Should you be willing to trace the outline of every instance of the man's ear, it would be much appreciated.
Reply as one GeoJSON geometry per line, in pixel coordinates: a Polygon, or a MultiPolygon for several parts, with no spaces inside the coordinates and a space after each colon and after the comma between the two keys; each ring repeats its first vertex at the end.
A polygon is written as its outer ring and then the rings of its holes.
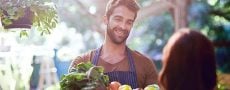
{"type": "Polygon", "coordinates": [[[103,16],[103,20],[104,24],[106,24],[107,25],[109,21],[107,16],[103,16]]]}

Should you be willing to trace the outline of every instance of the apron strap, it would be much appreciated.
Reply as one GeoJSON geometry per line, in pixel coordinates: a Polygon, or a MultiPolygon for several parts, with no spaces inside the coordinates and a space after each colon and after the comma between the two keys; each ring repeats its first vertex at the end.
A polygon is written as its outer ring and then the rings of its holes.
{"type": "Polygon", "coordinates": [[[98,62],[99,59],[100,53],[102,46],[100,48],[96,49],[96,51],[92,61],[92,64],[96,66],[98,62]]]}
{"type": "Polygon", "coordinates": [[[131,81],[133,88],[137,88],[138,86],[137,80],[137,76],[135,66],[134,59],[131,53],[131,50],[127,47],[126,46],[127,51],[126,49],[127,53],[130,66],[129,64],[130,67],[130,71],[133,73],[128,77],[133,77],[133,79],[131,81]]]}
{"type": "Polygon", "coordinates": [[[129,69],[130,67],[130,71],[135,72],[136,72],[134,63],[134,59],[131,53],[131,51],[127,46],[126,49],[129,62],[129,67],[130,65],[129,69]]]}

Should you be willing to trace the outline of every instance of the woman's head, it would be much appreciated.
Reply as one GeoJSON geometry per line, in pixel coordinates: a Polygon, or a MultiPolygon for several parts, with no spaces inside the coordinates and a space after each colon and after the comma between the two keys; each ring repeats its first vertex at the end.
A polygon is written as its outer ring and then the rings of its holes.
{"type": "Polygon", "coordinates": [[[163,65],[162,70],[160,74],[159,80],[161,84],[165,89],[174,90],[190,90],[210,90],[214,88],[216,84],[216,67],[214,53],[214,49],[211,42],[203,35],[200,33],[196,31],[187,29],[181,29],[172,36],[169,40],[164,49],[163,54],[163,65]]]}

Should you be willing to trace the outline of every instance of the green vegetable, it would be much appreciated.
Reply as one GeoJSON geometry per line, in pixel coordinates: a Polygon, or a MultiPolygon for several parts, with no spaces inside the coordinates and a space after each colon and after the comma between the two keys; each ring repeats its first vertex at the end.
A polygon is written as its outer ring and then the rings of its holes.
{"type": "Polygon", "coordinates": [[[102,72],[103,74],[103,67],[99,66],[95,66],[93,67],[92,67],[86,72],[87,76],[87,78],[92,79],[92,80],[99,79],[101,75],[102,72]]]}
{"type": "Polygon", "coordinates": [[[160,90],[159,86],[156,84],[152,84],[147,86],[143,89],[146,90],[160,90]]]}
{"type": "Polygon", "coordinates": [[[79,72],[87,72],[92,66],[93,68],[93,64],[89,63],[91,62],[83,63],[84,62],[80,63],[75,67],[79,72]]]}
{"type": "Polygon", "coordinates": [[[104,75],[104,68],[100,66],[94,66],[92,63],[88,62],[87,63],[81,62],[83,63],[80,63],[73,68],[72,67],[69,74],[63,75],[60,82],[61,90],[94,90],[98,87],[102,87],[106,88],[109,84],[109,79],[107,75],[104,75]]]}

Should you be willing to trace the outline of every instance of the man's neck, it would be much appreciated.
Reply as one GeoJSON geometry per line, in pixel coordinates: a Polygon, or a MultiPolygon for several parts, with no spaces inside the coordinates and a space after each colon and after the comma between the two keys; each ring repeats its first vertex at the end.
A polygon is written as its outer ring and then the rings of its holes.
{"type": "Polygon", "coordinates": [[[105,42],[102,47],[102,54],[110,55],[108,54],[115,55],[124,55],[125,54],[126,46],[125,44],[121,44],[107,43],[105,42]]]}
{"type": "Polygon", "coordinates": [[[105,42],[102,47],[101,55],[100,58],[104,60],[106,62],[111,63],[109,64],[114,64],[119,62],[123,60],[124,60],[124,59],[126,56],[126,45],[124,44],[117,44],[105,42]]]}

